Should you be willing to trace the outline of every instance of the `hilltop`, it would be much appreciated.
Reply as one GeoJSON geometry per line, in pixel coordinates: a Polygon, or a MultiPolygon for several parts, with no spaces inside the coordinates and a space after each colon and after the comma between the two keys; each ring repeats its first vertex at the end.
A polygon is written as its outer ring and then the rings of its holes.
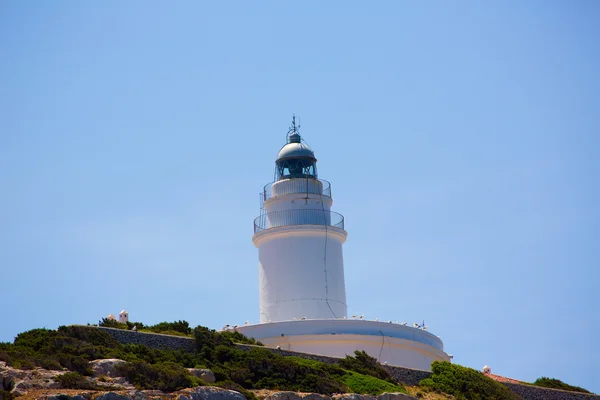
{"type": "MultiPolygon", "coordinates": [[[[434,400],[450,398],[463,399],[476,399],[515,400],[520,398],[514,389],[493,380],[478,371],[445,362],[433,362],[430,376],[412,385],[403,384],[393,377],[387,368],[362,351],[332,363],[294,356],[284,356],[236,332],[217,332],[201,326],[192,329],[187,322],[183,321],[146,326],[140,323],[119,324],[104,320],[100,324],[118,328],[189,337],[195,348],[178,350],[152,348],[142,344],[122,344],[112,335],[96,327],[76,326],[61,326],[57,330],[37,329],[19,334],[12,343],[0,343],[0,399],[10,399],[20,396],[24,399],[39,398],[60,394],[73,397],[80,393],[80,400],[101,397],[103,392],[113,392],[139,400],[156,396],[183,400],[183,397],[232,396],[237,393],[249,400],[265,398],[276,400],[297,400],[307,395],[295,399],[281,398],[280,391],[318,394],[321,399],[343,397],[345,393],[354,393],[353,399],[373,399],[375,395],[384,400],[397,400],[409,396],[434,400]],[[235,343],[247,344],[243,348],[235,343]]],[[[552,391],[561,399],[599,398],[580,388],[572,387],[559,381],[547,379],[538,383],[571,390],[575,392],[552,391]]]]}

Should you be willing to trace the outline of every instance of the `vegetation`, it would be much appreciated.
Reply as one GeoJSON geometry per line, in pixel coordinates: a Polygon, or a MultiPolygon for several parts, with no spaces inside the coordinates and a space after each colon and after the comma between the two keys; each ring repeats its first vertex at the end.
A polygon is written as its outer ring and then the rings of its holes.
{"type": "Polygon", "coordinates": [[[55,376],[54,380],[60,383],[63,388],[72,389],[97,390],[102,388],[100,387],[85,377],[76,372],[68,372],[61,375],[55,376]]]}
{"type": "Polygon", "coordinates": [[[122,323],[112,319],[103,318],[98,325],[102,327],[106,327],[126,330],[130,330],[135,327],[137,331],[144,332],[148,332],[166,334],[180,336],[192,336],[193,329],[189,325],[188,321],[162,322],[155,325],[146,326],[140,322],[132,322],[122,323]]]}
{"type": "Polygon", "coordinates": [[[156,389],[168,392],[179,390],[185,388],[205,385],[201,380],[191,375],[187,369],[177,363],[171,362],[160,362],[153,365],[143,361],[137,361],[117,366],[117,370],[130,382],[140,389],[156,389]]]}
{"type": "Polygon", "coordinates": [[[0,390],[0,400],[13,400],[15,397],[10,391],[0,390]]]}
{"type": "MultiPolygon", "coordinates": [[[[255,400],[250,389],[267,389],[312,392],[327,394],[346,392],[377,394],[387,391],[404,392],[404,388],[392,382],[391,378],[372,357],[360,352],[354,357],[346,357],[343,367],[294,357],[285,357],[258,346],[250,349],[242,349],[235,346],[235,342],[260,344],[236,332],[219,333],[204,327],[198,327],[190,331],[196,339],[197,350],[193,352],[151,349],[142,345],[121,345],[109,334],[101,330],[79,326],[63,327],[57,330],[37,329],[20,334],[13,343],[0,343],[0,359],[17,368],[28,369],[39,367],[58,370],[66,368],[71,372],[56,378],[67,388],[91,389],[86,375],[92,374],[87,364],[94,359],[118,358],[129,362],[117,367],[124,376],[139,389],[155,389],[170,391],[206,384],[191,374],[186,368],[210,368],[216,376],[216,386],[240,391],[249,399],[255,400]]],[[[184,320],[171,323],[163,323],[142,329],[155,329],[162,332],[173,331],[188,335],[189,325],[184,320]]]]}
{"type": "MultiPolygon", "coordinates": [[[[137,322],[125,324],[105,319],[99,325],[122,329],[136,329],[145,331],[193,336],[196,340],[196,352],[151,349],[142,345],[122,345],[106,332],[96,329],[78,326],[60,327],[56,330],[36,329],[19,334],[12,343],[0,343],[0,359],[15,368],[28,369],[39,367],[55,370],[66,369],[70,371],[55,378],[65,388],[92,390],[100,388],[85,376],[90,375],[89,361],[97,359],[118,358],[128,362],[117,367],[122,375],[139,389],[156,389],[168,392],[184,388],[205,385],[203,381],[191,374],[187,368],[211,368],[217,380],[215,386],[239,391],[249,400],[257,400],[250,389],[284,390],[327,394],[349,392],[376,395],[386,392],[406,392],[403,386],[397,384],[382,365],[363,351],[356,351],[353,357],[348,356],[335,365],[297,357],[286,357],[261,347],[260,343],[237,332],[217,332],[204,327],[190,328],[186,321],[164,322],[149,327],[137,322]],[[233,343],[243,343],[260,346],[248,349],[240,349],[233,343]]],[[[508,388],[475,370],[446,362],[433,362],[431,376],[421,381],[419,391],[445,393],[458,399],[487,400],[513,400],[517,398],[508,388]]],[[[569,385],[556,379],[541,377],[532,384],[537,386],[588,393],[585,389],[569,385]]],[[[0,400],[12,400],[13,396],[9,391],[0,391],[0,400]]]]}
{"type": "MultiPolygon", "coordinates": [[[[330,395],[334,393],[351,392],[379,394],[391,389],[398,392],[405,392],[402,386],[383,381],[378,376],[367,376],[362,380],[363,374],[357,372],[352,373],[339,366],[293,357],[285,357],[265,349],[257,348],[246,351],[236,348],[228,337],[198,326],[195,330],[196,343],[198,352],[215,374],[218,381],[227,378],[247,389],[272,389],[320,393],[330,395]],[[368,388],[369,392],[362,390],[368,388]]],[[[354,357],[347,357],[348,364],[369,374],[375,360],[365,354],[365,358],[353,362],[354,357]]]]}
{"type": "Polygon", "coordinates": [[[368,375],[391,382],[394,382],[394,380],[384,367],[373,357],[369,356],[365,351],[355,351],[355,357],[347,357],[340,361],[340,366],[345,369],[357,372],[361,374],[368,375]]]}
{"type": "Polygon", "coordinates": [[[360,374],[352,371],[348,371],[342,378],[344,384],[349,388],[351,392],[364,394],[377,395],[387,392],[399,392],[406,393],[406,390],[402,386],[370,376],[360,374]]]}
{"type": "Polygon", "coordinates": [[[531,384],[542,387],[571,391],[585,393],[591,393],[591,392],[583,388],[567,384],[557,379],[545,377],[541,377],[531,384]]]}
{"type": "Polygon", "coordinates": [[[441,392],[452,395],[458,400],[515,400],[519,398],[505,386],[487,377],[480,372],[476,370],[447,362],[434,361],[432,364],[432,370],[433,374],[420,382],[421,388],[425,391],[432,391],[441,392]]]}

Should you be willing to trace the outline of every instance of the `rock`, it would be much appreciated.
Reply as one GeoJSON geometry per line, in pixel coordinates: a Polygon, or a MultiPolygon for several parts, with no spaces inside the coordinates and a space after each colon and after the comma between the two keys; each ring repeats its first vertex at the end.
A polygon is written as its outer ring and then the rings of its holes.
{"type": "Polygon", "coordinates": [[[14,388],[15,382],[13,377],[7,376],[2,377],[0,374],[0,390],[9,391],[10,391],[14,388]]]}
{"type": "Polygon", "coordinates": [[[201,379],[205,382],[208,383],[212,383],[216,382],[215,376],[211,370],[207,369],[188,368],[188,369],[192,375],[197,377],[201,379]]]}
{"type": "Polygon", "coordinates": [[[378,396],[377,395],[377,400],[413,400],[417,398],[407,394],[401,393],[384,393],[378,396]]]}
{"type": "Polygon", "coordinates": [[[98,360],[94,360],[89,362],[90,367],[93,373],[93,377],[98,377],[102,375],[109,377],[114,377],[119,376],[115,366],[121,365],[127,363],[123,360],[117,359],[100,359],[98,360]]]}
{"type": "Polygon", "coordinates": [[[245,400],[245,397],[241,393],[231,390],[224,389],[216,387],[198,387],[190,389],[185,389],[174,394],[178,400],[245,400]]]}
{"type": "Polygon", "coordinates": [[[265,400],[302,400],[301,396],[295,392],[287,391],[283,391],[279,392],[276,392],[265,398],[265,400]]]}
{"type": "Polygon", "coordinates": [[[72,396],[65,394],[57,394],[50,396],[47,397],[46,400],[88,400],[91,394],[87,393],[85,394],[78,394],[74,396],[72,396]]]}
{"type": "Polygon", "coordinates": [[[375,400],[375,396],[357,394],[349,393],[345,394],[341,394],[335,395],[333,397],[334,400],[375,400]]]}
{"type": "Polygon", "coordinates": [[[139,390],[135,390],[131,396],[133,400],[147,400],[148,398],[148,397],[144,392],[139,390]]]}
{"type": "Polygon", "coordinates": [[[158,397],[165,396],[165,393],[159,390],[144,390],[140,392],[140,393],[147,398],[158,397]]]}
{"type": "Polygon", "coordinates": [[[314,393],[310,393],[302,396],[302,400],[330,400],[332,399],[328,396],[320,394],[314,393]]]}
{"type": "Polygon", "coordinates": [[[29,382],[21,380],[22,381],[15,382],[13,389],[12,388],[11,393],[17,396],[23,395],[27,393],[28,390],[30,390],[31,386],[29,382]]]}
{"type": "Polygon", "coordinates": [[[107,392],[97,397],[95,400],[131,400],[131,397],[113,392],[107,392]]]}

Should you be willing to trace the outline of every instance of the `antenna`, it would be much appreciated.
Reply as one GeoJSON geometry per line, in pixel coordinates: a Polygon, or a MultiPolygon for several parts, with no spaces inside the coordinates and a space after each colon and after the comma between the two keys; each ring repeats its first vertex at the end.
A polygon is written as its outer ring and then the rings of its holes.
{"type": "Polygon", "coordinates": [[[286,135],[287,142],[289,143],[293,135],[294,139],[292,141],[296,142],[300,142],[302,140],[299,134],[300,125],[299,121],[299,117],[297,123],[295,114],[293,114],[292,122],[286,135]]]}
{"type": "Polygon", "coordinates": [[[300,127],[301,127],[300,123],[300,119],[298,117],[298,124],[296,124],[296,117],[293,113],[292,124],[290,127],[289,133],[290,132],[294,133],[298,132],[300,127]]]}

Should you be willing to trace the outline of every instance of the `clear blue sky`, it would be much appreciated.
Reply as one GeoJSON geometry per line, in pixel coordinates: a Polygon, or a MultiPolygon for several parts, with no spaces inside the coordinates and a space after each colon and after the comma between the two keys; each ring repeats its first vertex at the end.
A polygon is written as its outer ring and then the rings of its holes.
{"type": "Polygon", "coordinates": [[[598,392],[600,252],[600,4],[596,1],[279,2],[13,1],[0,4],[0,341],[10,341],[18,333],[28,329],[98,321],[101,317],[127,309],[134,320],[150,323],[180,319],[217,329],[227,323],[258,322],[257,253],[251,242],[253,218],[259,214],[258,192],[273,178],[274,161],[294,112],[302,118],[302,134],[317,154],[320,177],[333,182],[334,210],[345,215],[349,238],[344,248],[349,313],[374,318],[424,322],[444,341],[455,362],[478,369],[488,363],[495,373],[528,381],[547,375],[598,392]]]}

